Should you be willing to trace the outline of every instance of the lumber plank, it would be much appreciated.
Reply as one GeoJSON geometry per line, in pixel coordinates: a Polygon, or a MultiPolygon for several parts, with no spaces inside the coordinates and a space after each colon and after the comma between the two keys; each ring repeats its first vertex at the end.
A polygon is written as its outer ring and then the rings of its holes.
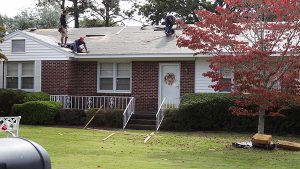
{"type": "Polygon", "coordinates": [[[280,148],[288,150],[296,151],[300,151],[300,143],[293,142],[282,140],[278,140],[278,142],[277,147],[280,148]]]}
{"type": "Polygon", "coordinates": [[[154,132],[153,132],[145,138],[144,143],[146,143],[153,135],[154,137],[154,132]]]}
{"type": "Polygon", "coordinates": [[[97,114],[102,108],[103,106],[102,104],[101,106],[95,113],[92,117],[87,123],[84,127],[83,129],[86,129],[87,127],[97,114]]]}
{"type": "Polygon", "coordinates": [[[101,140],[105,141],[106,140],[115,134],[116,133],[113,133],[111,134],[105,138],[101,140]]]}

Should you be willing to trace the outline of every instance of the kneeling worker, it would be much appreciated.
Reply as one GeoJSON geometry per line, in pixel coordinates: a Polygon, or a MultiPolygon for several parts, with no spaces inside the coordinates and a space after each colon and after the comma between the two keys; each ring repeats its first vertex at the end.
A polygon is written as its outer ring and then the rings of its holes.
{"type": "Polygon", "coordinates": [[[76,53],[83,53],[83,48],[81,46],[82,44],[85,50],[87,54],[88,53],[87,46],[86,48],[86,43],[84,41],[84,37],[79,37],[81,38],[74,41],[74,45],[73,52],[76,53]]]}

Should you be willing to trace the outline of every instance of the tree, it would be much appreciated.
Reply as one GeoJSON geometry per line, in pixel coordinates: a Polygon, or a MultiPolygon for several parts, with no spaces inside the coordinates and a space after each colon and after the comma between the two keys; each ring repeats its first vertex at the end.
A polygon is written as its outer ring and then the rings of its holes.
{"type": "Polygon", "coordinates": [[[137,5],[137,8],[139,8],[139,13],[144,16],[148,18],[151,23],[151,24],[155,24],[158,25],[163,18],[165,18],[168,13],[175,13],[177,18],[178,17],[180,18],[187,23],[193,23],[199,21],[197,16],[194,11],[197,10],[205,9],[212,12],[216,12],[214,7],[220,6],[224,6],[224,0],[217,0],[213,3],[209,1],[203,0],[167,0],[163,1],[159,0],[149,0],[143,5],[137,5]]]}
{"type": "MultiPolygon", "coordinates": [[[[3,38],[5,34],[5,30],[1,22],[2,22],[1,16],[0,18],[0,43],[4,42],[3,41],[3,38]]],[[[1,52],[1,48],[0,50],[0,61],[3,60],[7,61],[7,59],[5,55],[1,52]]]]}
{"type": "Polygon", "coordinates": [[[211,87],[218,91],[230,87],[232,88],[232,94],[238,97],[234,107],[229,108],[234,115],[245,115],[258,116],[258,133],[264,133],[264,121],[267,116],[283,116],[284,110],[288,108],[290,103],[300,104],[299,88],[300,62],[299,58],[300,52],[300,6],[298,0],[228,0],[224,2],[229,6],[226,8],[215,8],[219,15],[205,10],[195,12],[203,20],[193,25],[188,25],[182,22],[184,36],[179,37],[177,43],[178,47],[187,47],[198,52],[195,54],[209,54],[213,55],[210,66],[211,70],[203,75],[212,79],[213,84],[211,87]],[[232,82],[224,81],[223,78],[225,70],[229,70],[233,73],[233,78],[232,82]],[[272,18],[273,22],[267,22],[272,18]]]}
{"type": "Polygon", "coordinates": [[[65,4],[66,0],[37,0],[38,2],[37,1],[37,6],[45,6],[49,4],[50,3],[55,3],[59,5],[61,10],[64,10],[65,8],[65,4]]]}
{"type": "Polygon", "coordinates": [[[12,32],[18,30],[24,30],[30,28],[37,28],[42,29],[57,28],[59,23],[58,19],[59,19],[60,15],[59,8],[60,7],[55,4],[50,4],[47,6],[35,7],[31,9],[27,9],[22,11],[17,15],[13,18],[8,18],[10,17],[4,16],[2,18],[3,22],[3,26],[4,24],[7,32],[12,32]]]}
{"type": "Polygon", "coordinates": [[[59,10],[61,8],[57,5],[53,3],[49,5],[48,6],[38,7],[35,8],[36,12],[35,17],[35,23],[37,28],[45,29],[58,28],[59,24],[59,20],[61,13],[59,10]]]}
{"type": "Polygon", "coordinates": [[[48,4],[53,2],[60,5],[63,10],[65,9],[69,11],[70,15],[74,16],[74,27],[77,28],[81,25],[79,20],[82,14],[83,14],[84,21],[81,22],[81,24],[96,25],[100,24],[99,23],[95,24],[93,24],[89,21],[88,20],[100,22],[98,21],[104,21],[106,27],[113,26],[117,24],[119,22],[121,22],[126,19],[133,19],[133,15],[137,9],[133,8],[132,9],[132,10],[125,11],[121,11],[119,4],[119,0],[38,0],[38,5],[43,6],[47,6],[48,4]],[[72,6],[70,7],[66,6],[66,2],[72,2],[72,6]],[[119,18],[121,18],[116,20],[117,16],[119,18]]]}
{"type": "Polygon", "coordinates": [[[79,22],[80,14],[81,14],[85,13],[88,8],[89,8],[91,4],[90,5],[90,1],[86,0],[67,0],[70,1],[73,3],[73,6],[68,8],[68,11],[71,13],[69,14],[74,16],[74,26],[75,28],[79,28],[79,22]]]}
{"type": "MultiPolygon", "coordinates": [[[[84,19],[80,21],[80,27],[86,28],[91,27],[105,27],[106,25],[106,24],[104,20],[96,19],[92,19],[84,18],[84,19]]],[[[111,26],[115,26],[115,22],[113,23],[110,22],[109,25],[111,26]]]]}
{"type": "Polygon", "coordinates": [[[86,11],[90,6],[91,0],[42,0],[38,0],[37,5],[38,6],[46,7],[50,4],[56,4],[60,6],[61,11],[66,10],[74,17],[74,26],[75,28],[79,28],[79,22],[80,14],[82,14],[86,12],[86,11]],[[66,1],[68,2],[68,1],[72,3],[72,6],[70,7],[66,6],[66,1]]]}
{"type": "Polygon", "coordinates": [[[133,16],[134,11],[135,13],[135,9],[128,11],[121,11],[120,6],[119,4],[120,0],[100,0],[102,1],[97,0],[93,0],[91,3],[90,7],[91,9],[91,15],[97,19],[98,20],[103,20],[105,24],[105,27],[113,26],[117,24],[115,23],[121,22],[126,19],[131,19],[133,16]],[[118,16],[121,19],[117,19],[118,16]]]}

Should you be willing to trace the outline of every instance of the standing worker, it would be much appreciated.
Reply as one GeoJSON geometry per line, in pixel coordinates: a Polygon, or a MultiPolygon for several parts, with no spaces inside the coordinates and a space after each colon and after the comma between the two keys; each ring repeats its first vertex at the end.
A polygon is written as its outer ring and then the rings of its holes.
{"type": "Polygon", "coordinates": [[[67,25],[66,18],[67,12],[65,9],[61,15],[60,20],[60,25],[61,41],[61,45],[62,47],[66,45],[67,43],[68,36],[67,25]]]}
{"type": "Polygon", "coordinates": [[[174,34],[175,30],[174,32],[174,29],[172,29],[173,25],[175,22],[175,17],[171,15],[169,15],[165,17],[165,32],[166,36],[168,36],[174,34]]]}

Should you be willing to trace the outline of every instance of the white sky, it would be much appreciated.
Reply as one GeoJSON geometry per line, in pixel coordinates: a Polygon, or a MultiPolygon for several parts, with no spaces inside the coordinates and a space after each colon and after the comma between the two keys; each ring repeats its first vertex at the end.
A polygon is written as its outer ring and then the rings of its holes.
{"type": "Polygon", "coordinates": [[[36,0],[0,0],[0,14],[3,15],[7,15],[9,17],[13,17],[19,13],[20,13],[20,11],[27,8],[34,7],[36,0]]]}

